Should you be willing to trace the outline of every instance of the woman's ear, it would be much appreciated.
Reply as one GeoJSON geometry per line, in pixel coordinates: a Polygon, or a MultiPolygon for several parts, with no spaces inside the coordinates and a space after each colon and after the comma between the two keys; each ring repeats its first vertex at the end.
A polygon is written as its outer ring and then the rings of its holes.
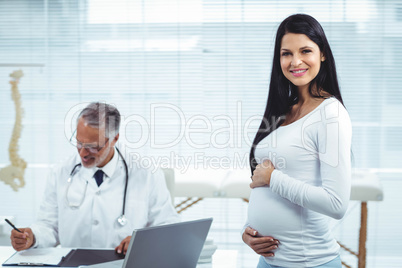
{"type": "Polygon", "coordinates": [[[324,62],[326,60],[325,56],[321,53],[321,62],[324,62]]]}

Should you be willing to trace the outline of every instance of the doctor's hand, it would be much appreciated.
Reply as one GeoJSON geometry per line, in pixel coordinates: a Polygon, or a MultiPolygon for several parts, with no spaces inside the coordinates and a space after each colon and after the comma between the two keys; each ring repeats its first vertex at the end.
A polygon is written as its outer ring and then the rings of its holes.
{"type": "Polygon", "coordinates": [[[128,236],[124,239],[123,239],[119,246],[116,247],[115,250],[118,254],[126,254],[126,253],[128,249],[131,238],[131,236],[128,236]]]}
{"type": "Polygon", "coordinates": [[[279,241],[269,236],[257,236],[258,232],[255,230],[249,227],[247,227],[242,236],[243,241],[258,254],[263,256],[266,257],[273,257],[274,255],[273,251],[277,249],[278,247],[279,241]]]}
{"type": "Polygon", "coordinates": [[[250,183],[250,188],[253,188],[266,186],[270,187],[270,183],[271,175],[275,168],[273,164],[270,160],[266,160],[262,163],[257,165],[255,170],[253,172],[253,176],[251,177],[252,181],[251,185],[250,183]]]}
{"type": "Polygon", "coordinates": [[[18,228],[20,229],[22,233],[19,232],[13,229],[10,236],[11,242],[12,245],[15,250],[19,251],[27,249],[33,246],[35,241],[35,238],[31,228],[18,228]]]}

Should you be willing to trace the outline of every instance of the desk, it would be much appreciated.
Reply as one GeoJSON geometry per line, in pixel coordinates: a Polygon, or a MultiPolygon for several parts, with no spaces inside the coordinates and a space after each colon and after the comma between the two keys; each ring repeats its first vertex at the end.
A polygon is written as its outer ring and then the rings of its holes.
{"type": "MultiPolygon", "coordinates": [[[[235,250],[220,250],[218,249],[213,256],[213,259],[212,263],[208,263],[200,264],[197,265],[197,268],[237,268],[236,262],[237,260],[237,251],[235,250]]],[[[15,251],[11,246],[0,246],[0,262],[1,264],[5,262],[15,251]]],[[[22,268],[26,266],[24,266],[17,266],[22,268]]],[[[9,266],[1,266],[4,267],[11,267],[9,266]]],[[[31,268],[33,267],[28,267],[31,268]]]]}

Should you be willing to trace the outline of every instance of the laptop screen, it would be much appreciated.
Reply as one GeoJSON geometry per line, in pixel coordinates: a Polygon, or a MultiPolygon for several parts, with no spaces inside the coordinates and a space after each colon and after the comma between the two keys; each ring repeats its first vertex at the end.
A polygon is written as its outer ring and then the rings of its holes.
{"type": "Polygon", "coordinates": [[[177,223],[159,226],[140,229],[134,231],[126,255],[122,268],[143,268],[148,267],[153,268],[157,267],[172,268],[187,268],[196,267],[198,259],[204,244],[212,222],[211,218],[196,220],[177,223]]]}

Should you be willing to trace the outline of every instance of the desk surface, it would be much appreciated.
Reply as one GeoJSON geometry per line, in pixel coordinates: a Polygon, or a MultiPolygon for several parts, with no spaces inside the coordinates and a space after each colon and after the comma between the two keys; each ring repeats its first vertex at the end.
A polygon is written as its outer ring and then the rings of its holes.
{"type": "MultiPolygon", "coordinates": [[[[197,265],[197,268],[236,268],[237,252],[236,250],[220,250],[218,249],[213,256],[213,260],[212,263],[208,263],[200,264],[197,265]]],[[[11,255],[15,253],[15,250],[10,246],[0,246],[0,262],[1,264],[5,262],[11,255]]],[[[4,267],[10,267],[8,266],[1,266],[4,267]]],[[[20,267],[25,267],[23,266],[17,266],[20,267]]]]}

